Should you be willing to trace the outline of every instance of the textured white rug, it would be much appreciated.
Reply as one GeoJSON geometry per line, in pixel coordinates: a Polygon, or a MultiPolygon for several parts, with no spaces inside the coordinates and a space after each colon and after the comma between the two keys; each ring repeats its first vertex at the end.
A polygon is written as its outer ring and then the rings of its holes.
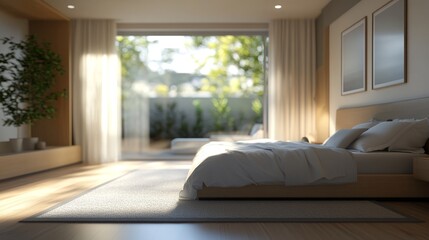
{"type": "Polygon", "coordinates": [[[163,222],[387,222],[394,221],[405,222],[414,220],[371,201],[309,200],[302,201],[296,200],[218,200],[194,201],[179,201],[178,197],[187,173],[187,169],[166,169],[150,170],[140,169],[132,172],[89,191],[73,199],[63,203],[25,220],[22,222],[98,222],[115,223],[126,222],[133,223],[148,222],[152,223],[163,222]]]}

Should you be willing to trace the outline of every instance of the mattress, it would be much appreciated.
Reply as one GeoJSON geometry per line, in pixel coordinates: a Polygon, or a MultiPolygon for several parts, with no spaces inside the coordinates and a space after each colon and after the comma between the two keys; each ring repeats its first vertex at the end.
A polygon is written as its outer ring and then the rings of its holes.
{"type": "Polygon", "coordinates": [[[352,152],[353,158],[355,159],[357,166],[357,172],[360,174],[412,174],[413,170],[413,158],[420,156],[429,156],[426,154],[402,153],[398,152],[374,152],[368,153],[356,152],[352,152]]]}
{"type": "Polygon", "coordinates": [[[325,184],[354,183],[357,179],[356,163],[348,150],[337,148],[329,148],[319,145],[312,145],[307,143],[295,142],[265,141],[253,142],[212,142],[205,145],[199,150],[195,157],[182,191],[180,193],[180,199],[197,199],[197,190],[201,190],[204,186],[211,187],[237,187],[249,185],[274,184],[279,183],[292,186],[327,183],[325,184]]]}

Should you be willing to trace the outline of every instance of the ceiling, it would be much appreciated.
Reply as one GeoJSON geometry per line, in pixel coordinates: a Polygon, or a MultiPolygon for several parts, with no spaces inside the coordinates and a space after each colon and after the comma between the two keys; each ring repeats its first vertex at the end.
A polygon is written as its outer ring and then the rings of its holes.
{"type": "Polygon", "coordinates": [[[318,16],[323,8],[328,4],[330,0],[43,0],[48,4],[69,18],[85,18],[114,19],[121,23],[231,23],[266,23],[273,19],[284,18],[314,18],[318,16]],[[74,4],[76,9],[67,9],[68,4],[74,4]],[[277,4],[284,6],[280,9],[273,8],[277,4]]]}

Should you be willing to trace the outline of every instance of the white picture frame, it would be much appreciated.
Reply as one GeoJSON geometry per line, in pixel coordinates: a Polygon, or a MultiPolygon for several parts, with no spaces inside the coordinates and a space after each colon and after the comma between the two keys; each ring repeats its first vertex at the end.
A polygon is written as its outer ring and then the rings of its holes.
{"type": "Polygon", "coordinates": [[[407,0],[393,0],[380,8],[373,13],[373,24],[372,28],[373,32],[372,37],[373,56],[372,63],[372,88],[377,89],[400,84],[406,83],[407,79],[406,68],[406,18],[407,0]]]}
{"type": "Polygon", "coordinates": [[[341,45],[341,67],[342,95],[344,95],[366,91],[366,51],[367,47],[366,41],[367,37],[366,34],[366,30],[367,18],[365,17],[360,20],[342,32],[341,45]]]}

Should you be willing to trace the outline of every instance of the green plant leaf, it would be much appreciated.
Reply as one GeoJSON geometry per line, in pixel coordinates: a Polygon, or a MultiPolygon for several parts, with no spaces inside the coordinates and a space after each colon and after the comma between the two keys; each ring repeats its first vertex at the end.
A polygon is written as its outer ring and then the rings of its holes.
{"type": "Polygon", "coordinates": [[[38,120],[52,118],[56,111],[53,106],[58,98],[66,96],[66,90],[54,91],[53,88],[56,82],[56,77],[64,73],[64,69],[61,63],[61,59],[59,55],[51,50],[48,43],[39,43],[34,35],[30,35],[23,40],[15,43],[12,38],[4,38],[0,39],[3,44],[8,46],[9,52],[5,53],[0,53],[0,100],[1,108],[6,116],[2,125],[9,126],[20,126],[24,124],[31,124],[38,120]]]}

